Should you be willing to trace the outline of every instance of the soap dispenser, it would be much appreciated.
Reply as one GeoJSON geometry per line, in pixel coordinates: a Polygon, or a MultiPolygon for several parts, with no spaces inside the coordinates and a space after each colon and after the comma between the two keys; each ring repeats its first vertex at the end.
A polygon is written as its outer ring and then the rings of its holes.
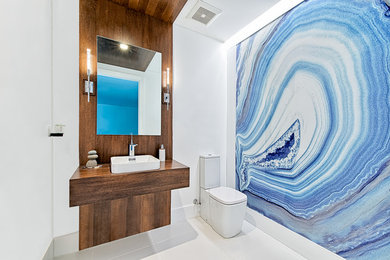
{"type": "Polygon", "coordinates": [[[161,146],[159,150],[159,160],[161,161],[165,161],[165,149],[163,144],[161,144],[161,146]]]}

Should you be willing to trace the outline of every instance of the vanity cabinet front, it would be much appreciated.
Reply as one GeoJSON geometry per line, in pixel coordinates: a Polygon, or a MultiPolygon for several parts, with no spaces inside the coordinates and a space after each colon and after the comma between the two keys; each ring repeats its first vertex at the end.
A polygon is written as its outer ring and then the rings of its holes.
{"type": "Polygon", "coordinates": [[[70,180],[70,206],[80,206],[79,211],[79,248],[80,250],[163,226],[170,224],[171,218],[171,190],[180,188],[189,187],[189,168],[175,161],[169,161],[161,162],[160,169],[148,171],[118,174],[112,174],[110,171],[110,164],[105,164],[100,168],[94,169],[78,168],[70,180]]]}

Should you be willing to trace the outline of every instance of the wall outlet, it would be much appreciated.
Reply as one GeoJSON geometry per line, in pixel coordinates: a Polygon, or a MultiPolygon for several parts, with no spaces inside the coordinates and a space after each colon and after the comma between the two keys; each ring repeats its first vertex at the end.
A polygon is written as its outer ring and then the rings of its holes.
{"type": "Polygon", "coordinates": [[[49,137],[62,137],[64,134],[64,129],[65,125],[63,124],[56,124],[53,126],[49,126],[49,137]]]}

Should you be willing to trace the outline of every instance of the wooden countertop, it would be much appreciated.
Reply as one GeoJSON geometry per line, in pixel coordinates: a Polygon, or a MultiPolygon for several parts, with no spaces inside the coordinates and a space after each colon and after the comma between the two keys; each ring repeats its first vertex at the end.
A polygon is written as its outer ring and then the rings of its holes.
{"type": "Polygon", "coordinates": [[[110,170],[110,164],[104,164],[101,168],[91,169],[80,167],[77,169],[69,181],[70,193],[70,206],[78,206],[87,204],[96,203],[100,201],[117,199],[130,196],[152,193],[180,188],[189,187],[189,167],[173,160],[160,162],[160,168],[155,170],[116,174],[112,174],[110,170]]]}
{"type": "MultiPolygon", "coordinates": [[[[111,173],[110,168],[110,164],[103,164],[102,167],[98,168],[94,168],[92,169],[83,167],[83,166],[78,167],[73,175],[70,180],[74,180],[86,178],[99,177],[108,177],[112,175],[115,176],[127,174],[133,174],[138,173],[140,172],[135,172],[125,173],[115,174],[111,173]]],[[[140,171],[143,172],[150,172],[163,171],[170,170],[185,169],[189,169],[189,167],[182,164],[174,160],[167,160],[169,161],[160,162],[160,168],[158,169],[147,171],[140,171]]]]}

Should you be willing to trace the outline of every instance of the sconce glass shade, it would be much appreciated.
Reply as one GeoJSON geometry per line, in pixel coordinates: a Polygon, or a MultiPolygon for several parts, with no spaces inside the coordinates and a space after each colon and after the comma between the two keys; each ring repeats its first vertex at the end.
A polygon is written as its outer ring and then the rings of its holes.
{"type": "Polygon", "coordinates": [[[89,49],[87,49],[87,73],[89,76],[92,72],[91,57],[91,50],[89,49]]]}
{"type": "Polygon", "coordinates": [[[166,71],[167,77],[167,82],[166,82],[168,86],[170,83],[169,76],[170,70],[171,69],[167,68],[167,73],[166,71]]]}
{"type": "Polygon", "coordinates": [[[166,71],[163,71],[163,87],[165,88],[167,84],[167,75],[166,71]]]}

